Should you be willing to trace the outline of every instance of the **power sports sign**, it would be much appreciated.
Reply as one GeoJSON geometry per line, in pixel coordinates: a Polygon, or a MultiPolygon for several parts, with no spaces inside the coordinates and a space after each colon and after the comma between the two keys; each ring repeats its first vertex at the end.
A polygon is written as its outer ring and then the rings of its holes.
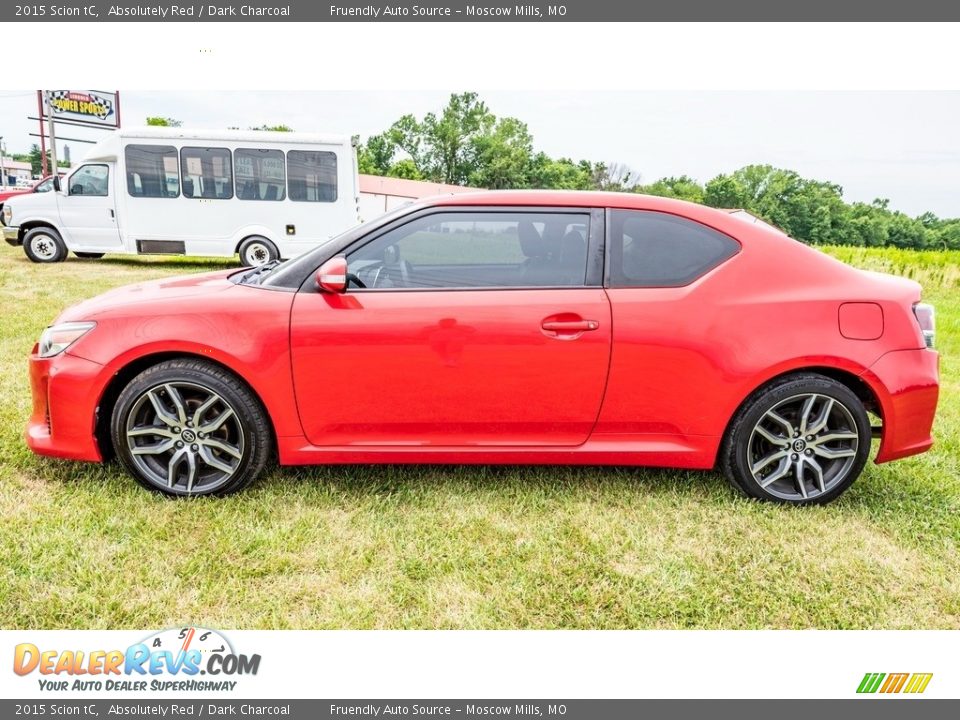
{"type": "Polygon", "coordinates": [[[119,127],[119,117],[117,109],[117,93],[97,91],[52,90],[46,92],[48,112],[54,120],[65,120],[100,126],[113,127],[119,127]]]}

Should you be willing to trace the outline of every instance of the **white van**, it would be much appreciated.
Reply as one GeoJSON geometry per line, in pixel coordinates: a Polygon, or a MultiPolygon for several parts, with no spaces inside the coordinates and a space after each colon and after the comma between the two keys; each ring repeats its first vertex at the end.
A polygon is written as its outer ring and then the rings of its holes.
{"type": "Polygon", "coordinates": [[[107,253],[231,256],[239,253],[242,263],[252,266],[299,255],[359,222],[359,182],[355,149],[349,137],[265,131],[208,131],[155,127],[120,130],[94,145],[81,164],[58,184],[56,192],[15,196],[3,205],[4,238],[11,245],[21,245],[34,263],[63,261],[71,250],[79,257],[98,258],[107,253]]]}

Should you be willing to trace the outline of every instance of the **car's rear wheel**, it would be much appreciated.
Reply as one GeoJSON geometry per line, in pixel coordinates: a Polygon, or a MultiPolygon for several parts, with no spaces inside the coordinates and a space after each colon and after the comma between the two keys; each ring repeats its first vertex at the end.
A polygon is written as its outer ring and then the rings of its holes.
{"type": "Polygon", "coordinates": [[[258,236],[252,236],[243,241],[239,248],[239,255],[242,263],[246,266],[251,266],[256,267],[278,259],[280,256],[277,247],[268,239],[258,236]]]}
{"type": "Polygon", "coordinates": [[[68,251],[62,239],[57,231],[48,227],[37,227],[28,231],[24,237],[23,244],[25,253],[32,262],[39,263],[53,263],[62,261],[66,259],[68,251]]]}
{"type": "Polygon", "coordinates": [[[870,451],[871,430],[868,416],[861,400],[847,387],[833,379],[818,374],[806,374],[787,377],[764,388],[746,401],[735,417],[725,439],[720,465],[732,485],[750,497],[792,504],[821,504],[829,502],[843,493],[861,473],[870,451]]]}
{"type": "Polygon", "coordinates": [[[217,366],[200,360],[181,359],[163,362],[140,373],[122,391],[115,405],[111,421],[111,436],[117,456],[140,484],[152,490],[172,495],[224,495],[245,487],[261,473],[269,454],[272,438],[266,414],[256,397],[239,379],[217,366]]]}

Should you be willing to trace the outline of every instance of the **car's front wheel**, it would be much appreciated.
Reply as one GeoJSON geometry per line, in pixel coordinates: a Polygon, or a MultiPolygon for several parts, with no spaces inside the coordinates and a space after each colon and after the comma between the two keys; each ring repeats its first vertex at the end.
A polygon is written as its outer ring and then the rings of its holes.
{"type": "Polygon", "coordinates": [[[200,360],[178,359],[160,363],[140,373],[124,388],[116,402],[111,419],[111,436],[117,456],[139,483],[150,489],[171,495],[224,495],[245,487],[261,473],[270,452],[272,437],[266,414],[256,397],[240,380],[220,367],[200,360]]]}
{"type": "Polygon", "coordinates": [[[34,263],[51,263],[60,262],[66,259],[68,252],[65,244],[57,231],[47,227],[39,227],[29,230],[24,237],[23,245],[26,256],[34,263]]]}
{"type": "Polygon", "coordinates": [[[843,493],[861,473],[870,451],[871,428],[863,403],[849,388],[833,379],[818,374],[805,374],[787,377],[759,391],[746,401],[731,424],[721,454],[721,467],[731,484],[750,497],[792,504],[821,504],[829,502],[843,493]]]}

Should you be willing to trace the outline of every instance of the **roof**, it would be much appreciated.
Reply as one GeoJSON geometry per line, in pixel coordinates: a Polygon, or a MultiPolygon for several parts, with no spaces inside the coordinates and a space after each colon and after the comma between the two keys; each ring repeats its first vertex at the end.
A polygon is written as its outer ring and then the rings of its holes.
{"type": "Polygon", "coordinates": [[[124,127],[112,134],[124,138],[162,139],[167,138],[198,140],[212,140],[245,141],[260,143],[276,142],[285,144],[298,143],[325,144],[350,144],[350,138],[344,135],[295,132],[285,132],[250,130],[208,129],[174,127],[148,126],[144,127],[124,127]]]}
{"type": "Polygon", "coordinates": [[[452,193],[454,194],[476,192],[477,188],[470,188],[461,186],[398,178],[360,174],[360,193],[376,194],[417,199],[436,195],[452,193]]]}
{"type": "Polygon", "coordinates": [[[3,165],[5,169],[9,170],[9,169],[32,170],[32,163],[16,161],[5,157],[3,160],[3,165]]]}

